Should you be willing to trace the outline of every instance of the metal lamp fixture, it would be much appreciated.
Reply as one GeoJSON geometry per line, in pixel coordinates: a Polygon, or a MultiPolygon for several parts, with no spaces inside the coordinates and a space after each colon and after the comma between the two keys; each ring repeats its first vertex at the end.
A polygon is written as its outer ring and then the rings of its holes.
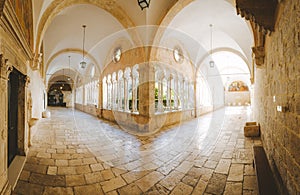
{"type": "Polygon", "coordinates": [[[138,3],[142,10],[145,8],[149,8],[150,2],[150,0],[138,0],[138,3]]]}
{"type": "Polygon", "coordinates": [[[68,69],[69,74],[67,80],[70,81],[71,80],[70,75],[70,60],[71,56],[68,56],[69,60],[69,71],[68,69]]]}
{"type": "Polygon", "coordinates": [[[210,68],[213,68],[215,64],[212,58],[212,50],[213,44],[212,46],[213,42],[213,34],[212,29],[213,25],[212,24],[208,25],[210,26],[211,36],[210,44],[211,48],[210,53],[211,60],[209,62],[210,68]]]}
{"type": "Polygon", "coordinates": [[[85,33],[86,25],[82,25],[83,29],[83,46],[82,53],[83,51],[82,57],[82,61],[80,62],[80,66],[83,70],[85,68],[87,63],[84,61],[84,53],[85,39],[85,33]]]}

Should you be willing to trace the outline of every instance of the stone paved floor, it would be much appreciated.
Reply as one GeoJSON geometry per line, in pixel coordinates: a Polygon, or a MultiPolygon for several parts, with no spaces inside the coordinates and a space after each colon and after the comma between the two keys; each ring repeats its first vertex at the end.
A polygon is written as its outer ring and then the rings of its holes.
{"type": "Polygon", "coordinates": [[[130,195],[141,194],[222,194],[230,195],[239,194],[257,194],[255,173],[252,167],[252,146],[261,144],[260,139],[248,139],[243,136],[243,126],[245,121],[249,121],[250,115],[249,108],[243,107],[228,107],[201,117],[161,131],[152,136],[140,137],[129,134],[119,129],[117,125],[71,109],[51,108],[51,118],[41,120],[37,125],[38,131],[34,136],[26,163],[13,194],[36,195],[42,194],[46,195],[69,194],[126,194],[130,195]]]}

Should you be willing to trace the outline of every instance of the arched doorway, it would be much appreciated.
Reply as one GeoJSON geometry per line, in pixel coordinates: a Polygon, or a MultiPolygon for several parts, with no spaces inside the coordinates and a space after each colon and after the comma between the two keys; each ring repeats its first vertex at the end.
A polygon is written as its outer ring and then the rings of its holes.
{"type": "Polygon", "coordinates": [[[66,107],[67,104],[66,99],[64,93],[64,92],[68,91],[72,91],[70,84],[69,84],[64,81],[58,81],[51,85],[51,86],[48,92],[48,106],[57,106],[66,107]]]}

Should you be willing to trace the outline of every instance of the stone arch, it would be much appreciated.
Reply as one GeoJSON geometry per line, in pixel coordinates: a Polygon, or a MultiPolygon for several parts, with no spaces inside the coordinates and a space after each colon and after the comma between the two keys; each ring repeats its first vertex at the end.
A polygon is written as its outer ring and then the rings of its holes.
{"type": "MultiPolygon", "coordinates": [[[[53,60],[57,57],[62,54],[71,52],[74,53],[82,54],[82,50],[81,49],[73,48],[67,48],[69,49],[64,49],[52,55],[48,61],[45,67],[45,70],[47,73],[49,66],[53,60]]],[[[85,51],[85,55],[90,59],[91,59],[94,64],[95,64],[97,69],[98,69],[100,73],[101,72],[101,68],[99,64],[98,64],[96,60],[92,55],[87,52],[89,51],[85,51]]]]}
{"type": "MultiPolygon", "coordinates": [[[[35,30],[37,31],[36,36],[35,49],[36,53],[40,53],[37,51],[39,51],[44,35],[47,29],[55,17],[63,10],[73,5],[80,4],[90,4],[98,7],[108,12],[118,20],[124,27],[125,28],[131,28],[135,26],[133,22],[121,7],[118,6],[115,1],[106,0],[102,1],[86,0],[72,0],[68,1],[54,0],[47,8],[41,17],[39,21],[38,28],[35,30]]],[[[137,31],[130,29],[132,30],[128,31],[131,35],[134,43],[138,44],[142,42],[140,37],[139,36],[137,31]]]]}
{"type": "MultiPolygon", "coordinates": [[[[223,47],[225,48],[217,48],[213,50],[212,49],[212,53],[215,53],[225,51],[230,52],[240,57],[247,65],[250,73],[251,73],[251,70],[250,65],[247,59],[241,52],[231,48],[227,48],[223,47]]],[[[210,56],[210,53],[208,53],[202,57],[196,64],[197,64],[196,69],[196,75],[198,75],[199,74],[201,65],[208,56],[210,56]]]]}

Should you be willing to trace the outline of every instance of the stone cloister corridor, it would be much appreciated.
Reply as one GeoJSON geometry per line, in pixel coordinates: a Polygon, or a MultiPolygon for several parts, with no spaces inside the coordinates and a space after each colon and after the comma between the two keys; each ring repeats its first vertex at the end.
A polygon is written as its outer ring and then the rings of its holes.
{"type": "Polygon", "coordinates": [[[243,126],[245,122],[250,120],[251,112],[249,107],[227,107],[217,111],[163,130],[151,136],[140,137],[126,133],[115,124],[98,119],[90,115],[72,109],[60,108],[51,108],[52,117],[41,120],[37,127],[39,129],[33,137],[32,144],[25,165],[13,194],[94,194],[204,194],[257,194],[255,173],[252,164],[253,157],[252,150],[252,145],[262,145],[259,139],[245,138],[243,134],[243,126]]]}
{"type": "Polygon", "coordinates": [[[111,195],[138,194],[249,195],[263,194],[263,189],[273,190],[272,195],[300,195],[300,0],[0,0],[0,195],[24,195],[107,194],[111,195]]]}

